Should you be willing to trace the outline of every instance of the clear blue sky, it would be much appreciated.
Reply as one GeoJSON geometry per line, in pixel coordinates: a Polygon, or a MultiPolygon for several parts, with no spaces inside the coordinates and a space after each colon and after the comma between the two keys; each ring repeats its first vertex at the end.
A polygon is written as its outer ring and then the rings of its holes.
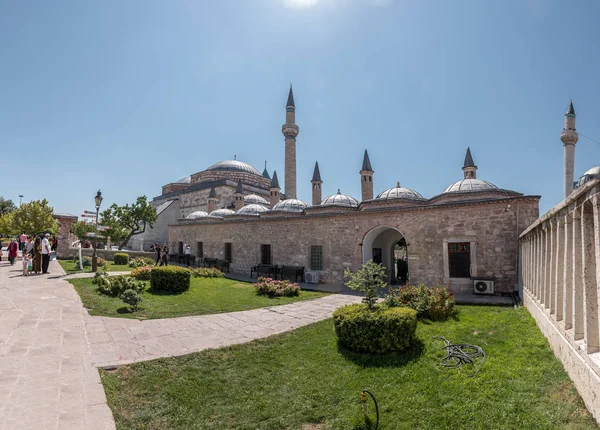
{"type": "MultiPolygon", "coordinates": [[[[58,212],[78,213],[92,207],[97,188],[105,194],[104,204],[133,202],[138,195],[158,196],[162,185],[202,170],[218,160],[236,157],[262,170],[264,159],[283,178],[284,140],[281,132],[289,83],[293,81],[300,132],[297,143],[298,197],[310,201],[310,181],[315,160],[319,161],[325,195],[341,190],[360,199],[359,173],[364,149],[368,149],[375,172],[375,193],[400,183],[431,198],[462,177],[461,165],[468,145],[479,168],[478,177],[527,194],[542,195],[541,213],[562,200],[563,150],[559,137],[570,98],[575,102],[578,132],[600,141],[600,81],[599,77],[600,3],[593,1],[427,1],[374,0],[66,1],[49,2],[0,0],[0,195],[15,201],[47,198],[58,212]]],[[[576,147],[576,177],[600,162],[600,145],[582,137],[576,147]]]]}

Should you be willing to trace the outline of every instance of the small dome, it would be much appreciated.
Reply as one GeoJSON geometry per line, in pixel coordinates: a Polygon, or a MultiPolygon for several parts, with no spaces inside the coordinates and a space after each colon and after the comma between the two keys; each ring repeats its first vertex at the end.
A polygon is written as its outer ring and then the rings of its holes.
{"type": "Polygon", "coordinates": [[[177,184],[190,184],[191,182],[191,177],[189,176],[182,178],[175,182],[177,184]]]}
{"type": "Polygon", "coordinates": [[[269,205],[269,202],[264,198],[255,194],[251,194],[244,197],[244,204],[248,205],[253,204],[269,205]]]}
{"type": "Polygon", "coordinates": [[[359,203],[354,197],[347,195],[342,194],[338,188],[337,194],[331,195],[322,200],[321,206],[337,206],[354,207],[358,207],[359,203]]]}
{"type": "Polygon", "coordinates": [[[192,219],[203,218],[208,216],[208,213],[204,211],[196,211],[191,213],[185,218],[188,219],[192,219]]]}
{"type": "Polygon", "coordinates": [[[236,160],[224,160],[216,163],[212,165],[205,170],[210,171],[225,171],[244,172],[262,176],[258,170],[252,166],[246,163],[236,160]]]}
{"type": "Polygon", "coordinates": [[[600,176],[600,166],[596,166],[586,171],[583,176],[589,175],[593,175],[600,176]]]}
{"type": "Polygon", "coordinates": [[[262,213],[267,212],[270,210],[268,208],[263,205],[259,204],[250,204],[245,206],[238,210],[235,214],[238,215],[248,215],[257,216],[261,214],[262,213]]]}
{"type": "Polygon", "coordinates": [[[223,218],[223,217],[235,214],[235,212],[229,209],[219,209],[212,212],[208,215],[208,217],[215,218],[223,218]]]}
{"type": "Polygon", "coordinates": [[[499,188],[491,183],[483,180],[470,178],[459,181],[451,185],[445,189],[443,193],[458,192],[469,192],[489,190],[494,190],[499,188]]]}
{"type": "Polygon", "coordinates": [[[423,196],[417,192],[411,189],[401,187],[399,181],[395,188],[388,189],[380,193],[376,198],[384,200],[401,198],[405,199],[418,200],[426,200],[423,196]]]}
{"type": "Polygon", "coordinates": [[[587,170],[580,178],[578,182],[577,186],[580,187],[589,181],[595,179],[600,179],[600,166],[597,166],[587,170]]]}
{"type": "Polygon", "coordinates": [[[306,208],[310,206],[309,204],[301,200],[297,199],[289,199],[281,201],[275,205],[272,209],[274,211],[298,212],[303,212],[306,208]]]}

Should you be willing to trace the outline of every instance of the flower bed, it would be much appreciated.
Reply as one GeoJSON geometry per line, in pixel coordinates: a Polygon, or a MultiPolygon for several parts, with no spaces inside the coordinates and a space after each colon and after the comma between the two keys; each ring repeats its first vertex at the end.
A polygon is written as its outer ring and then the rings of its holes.
{"type": "Polygon", "coordinates": [[[300,292],[300,286],[296,283],[292,283],[286,279],[281,281],[270,278],[260,277],[254,285],[255,288],[258,295],[264,295],[270,297],[277,297],[284,296],[288,297],[293,296],[298,296],[300,292]]]}

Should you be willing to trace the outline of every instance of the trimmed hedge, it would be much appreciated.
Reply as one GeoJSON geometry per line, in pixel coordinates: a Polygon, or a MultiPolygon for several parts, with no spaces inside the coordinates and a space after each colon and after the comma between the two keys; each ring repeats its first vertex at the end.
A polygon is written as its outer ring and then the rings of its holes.
{"type": "Polygon", "coordinates": [[[129,254],[125,253],[115,253],[113,257],[113,263],[116,265],[128,265],[129,263],[129,254]]]}
{"type": "Polygon", "coordinates": [[[379,307],[372,311],[363,304],[350,304],[337,309],[333,314],[335,330],[340,346],[351,351],[361,353],[382,354],[401,351],[409,347],[415,335],[417,324],[417,311],[404,307],[379,307]]]}
{"type": "Polygon", "coordinates": [[[177,293],[183,292],[188,290],[190,286],[191,275],[191,271],[185,268],[174,266],[167,266],[159,267],[161,266],[152,268],[150,277],[151,289],[154,291],[161,291],[177,293]]]}
{"type": "Polygon", "coordinates": [[[139,267],[132,270],[130,274],[130,276],[138,280],[150,280],[151,278],[151,271],[153,268],[153,266],[142,266],[144,267],[139,267]]]}

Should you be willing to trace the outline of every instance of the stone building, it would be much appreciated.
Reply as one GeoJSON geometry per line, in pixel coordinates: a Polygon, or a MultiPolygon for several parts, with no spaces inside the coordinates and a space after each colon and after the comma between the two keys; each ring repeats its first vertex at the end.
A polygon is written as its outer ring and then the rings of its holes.
{"type": "Polygon", "coordinates": [[[160,213],[155,230],[168,225],[168,236],[151,238],[152,231],[146,233],[143,246],[147,248],[153,241],[168,242],[173,252],[179,252],[185,243],[191,243],[193,255],[228,260],[232,271],[249,274],[251,267],[259,263],[302,266],[319,277],[321,283],[342,283],[344,269],[357,269],[365,262],[372,259],[386,266],[390,283],[397,281],[399,260],[407,261],[410,281],[449,285],[454,291],[473,291],[473,280],[486,278],[494,281],[496,294],[511,293],[518,282],[518,234],[538,218],[539,196],[525,196],[519,192],[503,189],[478,178],[471,151],[467,149],[461,180],[452,184],[439,194],[429,198],[399,184],[374,195],[374,171],[366,150],[359,173],[362,194],[360,201],[342,192],[323,198],[321,194],[322,181],[318,163],[314,167],[311,204],[296,198],[296,139],[300,131],[295,122],[295,101],[290,87],[286,109],[286,121],[282,128],[285,139],[285,193],[282,193],[277,174],[270,175],[238,160],[221,161],[198,173],[163,187],[162,194],[151,203],[158,208],[167,207],[180,216],[176,222],[160,213]]]}

